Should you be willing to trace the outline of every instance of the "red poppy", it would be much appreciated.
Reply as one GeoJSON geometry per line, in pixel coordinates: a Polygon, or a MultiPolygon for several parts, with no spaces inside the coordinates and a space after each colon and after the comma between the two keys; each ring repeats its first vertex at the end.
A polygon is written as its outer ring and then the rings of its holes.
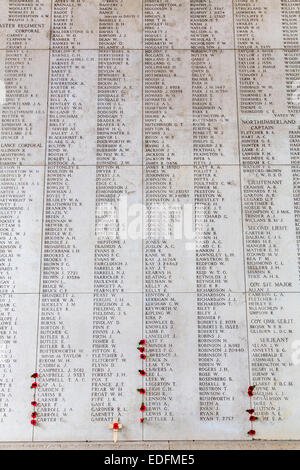
{"type": "Polygon", "coordinates": [[[30,377],[34,378],[38,378],[39,377],[38,373],[35,373],[30,377]]]}
{"type": "Polygon", "coordinates": [[[253,396],[253,392],[249,390],[248,393],[248,394],[251,398],[253,396]]]}
{"type": "Polygon", "coordinates": [[[146,374],[147,373],[143,370],[139,370],[140,375],[145,376],[146,374]]]}
{"type": "Polygon", "coordinates": [[[118,423],[114,423],[113,425],[113,429],[116,430],[120,429],[119,428],[119,424],[118,423]]]}
{"type": "Polygon", "coordinates": [[[253,409],[250,409],[246,410],[249,414],[253,414],[255,410],[253,409]]]}
{"type": "Polygon", "coordinates": [[[141,394],[145,394],[146,392],[147,391],[143,388],[139,389],[136,390],[141,394]]]}
{"type": "Polygon", "coordinates": [[[255,388],[255,386],[249,386],[248,391],[253,391],[255,388]]]}
{"type": "Polygon", "coordinates": [[[145,360],[146,359],[146,355],[142,354],[140,356],[141,359],[145,360]]]}
{"type": "Polygon", "coordinates": [[[251,430],[247,433],[251,436],[254,436],[256,434],[255,430],[251,430]]]}
{"type": "Polygon", "coordinates": [[[143,402],[140,408],[141,413],[142,412],[146,411],[146,406],[144,404],[143,402]]]}
{"type": "Polygon", "coordinates": [[[37,424],[37,422],[34,418],[32,421],[31,419],[31,424],[34,426],[38,425],[37,424]]]}
{"type": "Polygon", "coordinates": [[[250,416],[249,420],[250,418],[250,421],[256,421],[258,418],[254,416],[250,416]]]}
{"type": "Polygon", "coordinates": [[[35,381],[33,384],[32,382],[31,388],[37,388],[38,386],[38,385],[35,381]]]}
{"type": "Polygon", "coordinates": [[[31,414],[32,418],[36,418],[37,417],[37,413],[35,412],[34,412],[31,414]]]}
{"type": "Polygon", "coordinates": [[[145,348],[144,347],[141,347],[137,348],[141,353],[145,352],[145,348]]]}
{"type": "Polygon", "coordinates": [[[35,407],[36,405],[37,407],[37,402],[36,401],[32,401],[31,404],[31,405],[35,407]]]}
{"type": "Polygon", "coordinates": [[[147,419],[145,418],[141,418],[140,421],[142,423],[147,419]]]}
{"type": "Polygon", "coordinates": [[[145,345],[146,344],[146,340],[142,339],[144,340],[140,340],[139,344],[141,345],[145,345]]]}

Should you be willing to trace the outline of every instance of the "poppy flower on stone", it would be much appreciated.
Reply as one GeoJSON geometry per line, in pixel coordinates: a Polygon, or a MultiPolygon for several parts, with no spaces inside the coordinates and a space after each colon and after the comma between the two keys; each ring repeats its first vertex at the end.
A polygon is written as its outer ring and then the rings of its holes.
{"type": "Polygon", "coordinates": [[[35,389],[36,387],[37,389],[38,385],[35,381],[33,384],[32,382],[31,388],[35,389]]]}
{"type": "Polygon", "coordinates": [[[139,389],[136,390],[141,394],[145,394],[146,392],[147,391],[143,388],[139,389]]]}
{"type": "Polygon", "coordinates": [[[254,416],[250,416],[249,420],[250,418],[250,421],[256,421],[258,418],[254,416]]]}
{"type": "Polygon", "coordinates": [[[141,347],[137,348],[141,353],[145,352],[145,348],[144,347],[141,347]]]}
{"type": "Polygon", "coordinates": [[[147,373],[143,370],[139,370],[140,375],[145,376],[146,374],[147,373]]]}
{"type": "Polygon", "coordinates": [[[143,402],[140,408],[141,413],[142,412],[146,411],[146,406],[144,404],[143,402]]]}
{"type": "Polygon", "coordinates": [[[37,422],[34,418],[32,421],[31,419],[31,424],[34,426],[38,425],[37,424],[37,422]]]}
{"type": "Polygon", "coordinates": [[[147,419],[145,418],[141,418],[140,421],[142,423],[147,419]]]}
{"type": "Polygon", "coordinates": [[[253,414],[255,410],[253,409],[250,409],[246,410],[249,414],[253,414]]]}
{"type": "Polygon", "coordinates": [[[116,430],[120,429],[119,428],[119,424],[118,423],[114,423],[113,425],[113,429],[116,430]]]}
{"type": "Polygon", "coordinates": [[[251,398],[253,396],[253,392],[249,390],[248,393],[248,394],[251,398]]]}
{"type": "Polygon", "coordinates": [[[248,391],[253,391],[255,387],[256,386],[249,386],[248,391]]]}
{"type": "Polygon", "coordinates": [[[141,359],[145,360],[146,359],[146,355],[145,354],[141,354],[140,357],[141,359]]]}
{"type": "Polygon", "coordinates": [[[256,434],[255,430],[251,430],[247,433],[251,436],[254,436],[256,434]]]}
{"type": "Polygon", "coordinates": [[[35,412],[34,412],[31,414],[32,418],[36,418],[37,417],[37,413],[35,412]]]}
{"type": "Polygon", "coordinates": [[[38,373],[35,373],[30,377],[34,378],[38,378],[39,377],[38,373]]]}
{"type": "Polygon", "coordinates": [[[36,405],[37,407],[37,402],[36,401],[32,401],[31,404],[31,405],[35,407],[36,405]]]}
{"type": "Polygon", "coordinates": [[[142,339],[144,340],[140,340],[139,344],[141,345],[145,345],[146,344],[146,340],[142,339]]]}

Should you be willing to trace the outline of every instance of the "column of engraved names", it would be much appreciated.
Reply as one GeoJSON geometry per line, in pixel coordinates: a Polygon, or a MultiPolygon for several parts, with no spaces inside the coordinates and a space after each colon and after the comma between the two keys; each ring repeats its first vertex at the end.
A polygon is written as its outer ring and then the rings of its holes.
{"type": "Polygon", "coordinates": [[[240,201],[240,180],[235,99],[236,94],[234,68],[233,33],[233,26],[231,2],[224,4],[214,1],[197,2],[191,1],[191,51],[193,99],[193,146],[194,168],[195,213],[197,239],[196,254],[199,381],[200,413],[200,421],[204,423],[210,421],[222,423],[225,427],[223,432],[233,435],[228,423],[233,422],[235,436],[244,436],[241,428],[244,424],[239,412],[240,407],[247,407],[248,403],[246,392],[248,378],[247,355],[247,331],[244,289],[244,261],[242,239],[242,225],[240,201]]]}
{"type": "Polygon", "coordinates": [[[91,418],[93,422],[111,422],[117,417],[126,427],[127,438],[139,437],[137,424],[138,400],[135,386],[139,367],[136,346],[137,339],[141,335],[142,319],[141,267],[142,263],[141,239],[128,239],[123,222],[132,204],[141,203],[142,170],[140,166],[142,158],[141,126],[142,106],[142,51],[133,49],[141,45],[140,25],[142,13],[140,2],[133,2],[129,9],[123,1],[112,2],[106,1],[99,4],[98,74],[97,115],[95,235],[93,320],[91,418]]]}
{"type": "MultiPolygon", "coordinates": [[[[146,385],[147,419],[156,425],[165,424],[159,428],[163,437],[170,422],[176,422],[179,403],[183,397],[181,393],[184,374],[180,366],[182,359],[177,353],[186,327],[181,325],[186,307],[189,303],[188,297],[179,292],[193,291],[193,273],[184,261],[186,254],[183,241],[174,237],[174,227],[184,203],[190,202],[191,195],[192,168],[181,164],[189,163],[191,137],[189,124],[186,120],[191,106],[190,87],[183,74],[189,72],[189,54],[184,51],[172,50],[178,47],[181,39],[177,34],[175,18],[180,17],[184,24],[188,17],[186,6],[178,2],[169,2],[145,1],[144,36],[144,117],[145,162],[144,195],[148,215],[147,226],[148,231],[145,246],[145,332],[148,343],[148,352],[146,385]]],[[[146,438],[154,438],[154,430],[145,426],[146,438]]],[[[194,256],[190,251],[187,258],[192,265],[194,256]]],[[[184,414],[189,405],[185,404],[179,413],[184,414]]],[[[174,436],[183,430],[176,426],[174,436]]]]}
{"type": "Polygon", "coordinates": [[[299,93],[300,85],[300,74],[299,69],[300,65],[299,34],[300,0],[295,0],[291,1],[281,0],[281,17],[283,38],[285,70],[286,74],[286,87],[288,110],[293,116],[292,120],[294,124],[298,123],[298,126],[294,125],[289,130],[289,138],[288,138],[293,178],[293,195],[295,219],[296,237],[298,256],[298,271],[300,280],[300,205],[299,201],[300,185],[300,128],[299,123],[300,101],[299,93]]]}
{"type": "Polygon", "coordinates": [[[290,408],[296,409],[296,392],[299,382],[296,367],[292,360],[293,344],[299,335],[299,327],[296,320],[300,296],[291,292],[299,292],[299,262],[297,254],[297,195],[297,142],[299,135],[299,107],[294,95],[299,65],[299,41],[298,28],[300,5],[298,1],[276,1],[271,4],[261,0],[254,4],[250,2],[236,2],[235,18],[237,45],[237,71],[239,82],[239,101],[241,155],[243,166],[243,194],[247,272],[248,305],[250,332],[250,353],[253,383],[257,384],[254,405],[261,419],[257,427],[260,437],[279,437],[281,432],[287,431],[286,437],[294,438],[299,435],[299,427],[292,424],[297,421],[297,416],[291,416],[290,408]],[[274,28],[279,32],[275,37],[274,28]]]}
{"type": "MultiPolygon", "coordinates": [[[[74,428],[74,423],[82,422],[88,414],[89,398],[85,391],[90,379],[90,368],[86,359],[91,353],[89,336],[92,326],[91,322],[92,296],[87,294],[92,292],[93,257],[90,245],[94,227],[94,170],[92,166],[94,145],[93,132],[96,122],[96,107],[90,98],[96,92],[97,52],[78,50],[93,38],[93,32],[83,37],[81,30],[78,26],[81,6],[86,2],[56,1],[52,5],[52,28],[48,107],[47,151],[44,203],[44,222],[38,356],[39,384],[37,399],[39,403],[39,426],[34,434],[36,439],[51,439],[68,438],[70,430],[74,428]],[[86,136],[89,132],[90,138],[86,143],[86,136]]],[[[81,439],[85,430],[77,425],[77,433],[73,432],[73,437],[81,439]]]]}
{"type": "Polygon", "coordinates": [[[0,219],[0,250],[1,254],[0,275],[1,282],[0,297],[1,336],[0,343],[1,392],[0,401],[0,426],[2,439],[31,440],[30,417],[30,408],[25,404],[30,402],[31,391],[29,386],[30,376],[35,366],[36,330],[38,311],[39,268],[42,208],[42,191],[44,172],[42,165],[44,161],[45,149],[44,133],[46,124],[48,59],[48,52],[28,50],[34,46],[34,38],[47,48],[50,10],[48,1],[30,0],[26,3],[9,0],[0,4],[0,189],[1,206],[0,219]],[[26,349],[26,355],[19,354],[26,349]]]}

